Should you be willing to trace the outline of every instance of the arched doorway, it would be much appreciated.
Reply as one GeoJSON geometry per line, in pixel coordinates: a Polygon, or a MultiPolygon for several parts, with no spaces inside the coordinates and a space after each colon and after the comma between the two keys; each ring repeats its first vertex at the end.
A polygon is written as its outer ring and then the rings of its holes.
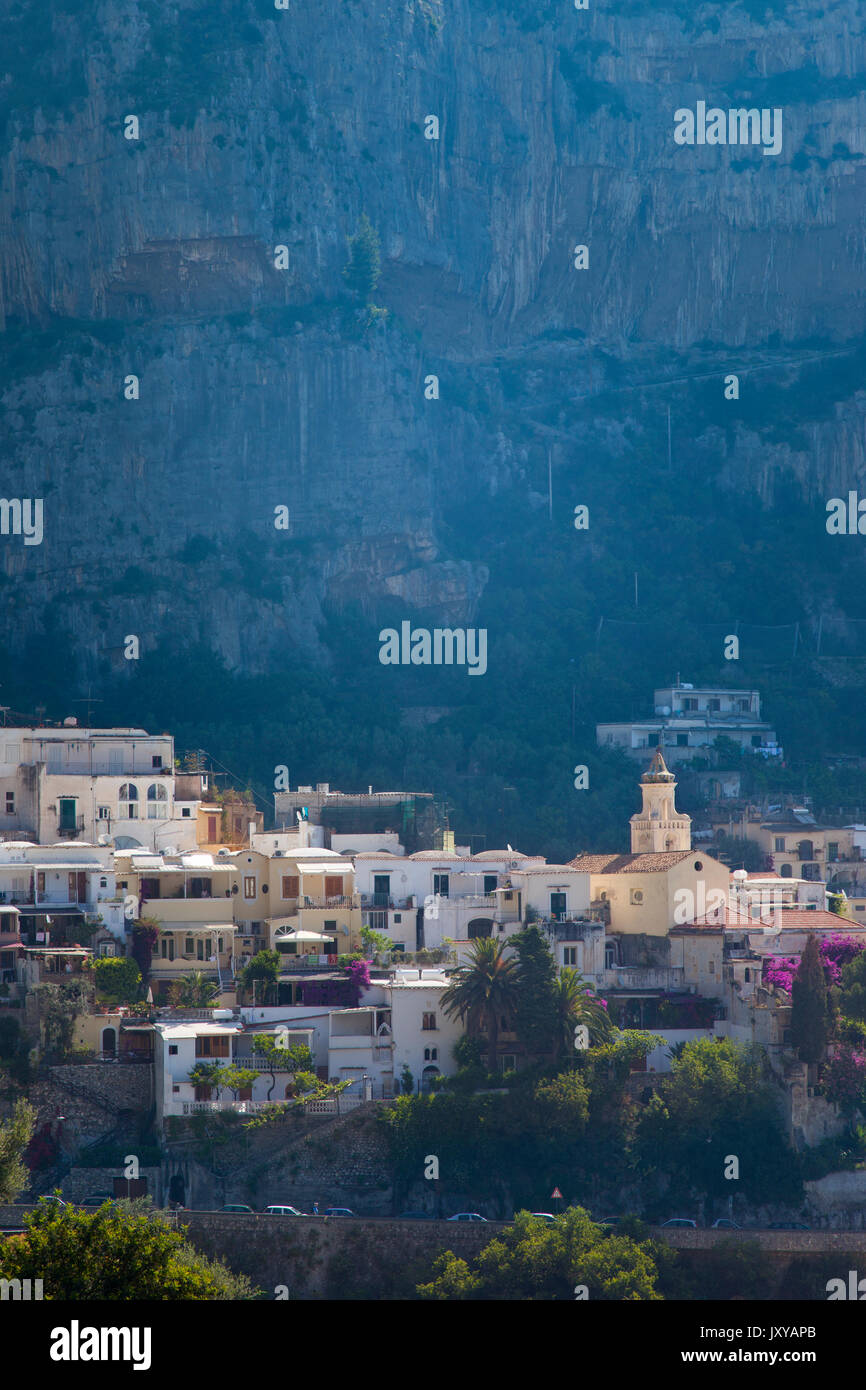
{"type": "Polygon", "coordinates": [[[475,919],[469,923],[467,930],[469,939],[474,939],[487,937],[491,936],[494,924],[491,919],[475,919]]]}
{"type": "Polygon", "coordinates": [[[429,1065],[424,1067],[421,1078],[421,1085],[422,1091],[427,1092],[432,1088],[433,1079],[439,1077],[441,1074],[438,1066],[433,1065],[429,1065]]]}
{"type": "Polygon", "coordinates": [[[114,1058],[116,1054],[116,1030],[112,1027],[107,1027],[102,1030],[101,1039],[101,1051],[104,1059],[114,1058]]]}

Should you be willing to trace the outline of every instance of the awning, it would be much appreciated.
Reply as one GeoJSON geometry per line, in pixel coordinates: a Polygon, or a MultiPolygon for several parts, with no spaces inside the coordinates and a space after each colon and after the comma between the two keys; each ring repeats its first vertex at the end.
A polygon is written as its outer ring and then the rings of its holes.
{"type": "MultiPolygon", "coordinates": [[[[23,917],[51,915],[59,917],[70,916],[84,916],[84,910],[80,907],[75,905],[41,903],[39,904],[22,904],[19,909],[19,916],[23,917]]],[[[10,910],[1,907],[0,910],[10,910]]]]}
{"type": "Polygon", "coordinates": [[[323,863],[307,865],[298,863],[297,868],[299,874],[327,874],[332,875],[348,873],[353,873],[354,869],[352,865],[347,863],[323,863]]]}
{"type": "Polygon", "coordinates": [[[336,934],[329,935],[303,930],[296,930],[288,932],[279,932],[275,933],[276,938],[283,941],[302,942],[310,942],[331,941],[336,940],[336,934]]]}

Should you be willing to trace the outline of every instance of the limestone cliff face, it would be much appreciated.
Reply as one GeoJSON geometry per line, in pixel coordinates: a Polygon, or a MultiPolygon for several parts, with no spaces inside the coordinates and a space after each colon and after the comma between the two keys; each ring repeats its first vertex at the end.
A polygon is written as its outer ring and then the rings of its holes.
{"type": "Polygon", "coordinates": [[[862,395],[846,387],[836,410],[768,438],[759,414],[732,426],[692,416],[680,382],[742,370],[755,385],[795,381],[791,360],[841,347],[860,332],[865,296],[866,18],[856,0],[839,0],[817,20],[811,4],[594,1],[582,12],[563,0],[472,0],[291,4],[221,0],[186,8],[162,3],[39,6],[28,0],[10,35],[7,81],[0,88],[0,319],[11,351],[3,383],[4,495],[45,497],[45,541],[39,549],[3,540],[5,627],[15,615],[17,641],[59,595],[75,591],[74,631],[85,671],[132,630],[155,642],[168,625],[250,670],[267,670],[292,645],[318,652],[323,613],[348,603],[471,622],[488,578],[483,562],[463,555],[443,516],[471,505],[465,524],[483,526],[483,499],[510,488],[543,494],[549,462],[566,477],[575,457],[646,430],[641,383],[679,390],[678,442],[735,487],[753,487],[771,507],[783,467],[817,498],[863,478],[862,395]],[[672,113],[699,101],[783,108],[783,153],[766,158],[760,148],[677,147],[672,113]],[[348,243],[365,212],[381,236],[382,278],[373,297],[390,318],[363,331],[338,304],[348,243]],[[594,392],[626,389],[615,411],[593,408],[594,392]],[[590,269],[574,270],[575,245],[590,247],[590,269]],[[140,377],[140,400],[123,399],[128,374],[140,377]],[[440,400],[425,400],[425,377],[440,376],[440,400]],[[275,507],[289,506],[289,531],[274,529],[275,507]],[[140,140],[123,138],[127,115],[139,117],[140,140]],[[439,117],[440,140],[424,139],[427,116],[439,117]],[[274,247],[288,247],[288,270],[275,269],[274,247]]]}

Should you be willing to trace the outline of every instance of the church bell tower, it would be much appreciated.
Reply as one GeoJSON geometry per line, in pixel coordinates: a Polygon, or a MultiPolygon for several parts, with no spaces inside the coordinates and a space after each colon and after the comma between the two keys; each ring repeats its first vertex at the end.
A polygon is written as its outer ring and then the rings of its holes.
{"type": "Polygon", "coordinates": [[[649,768],[641,777],[642,810],[630,818],[632,853],[660,853],[691,850],[691,817],[677,813],[675,801],[676,778],[667,768],[660,747],[656,750],[649,768]]]}

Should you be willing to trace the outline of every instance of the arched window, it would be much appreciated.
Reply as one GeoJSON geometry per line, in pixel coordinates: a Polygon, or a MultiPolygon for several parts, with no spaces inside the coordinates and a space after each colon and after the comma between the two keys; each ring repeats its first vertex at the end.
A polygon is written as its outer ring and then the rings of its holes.
{"type": "Polygon", "coordinates": [[[792,878],[792,866],[788,863],[783,863],[780,867],[780,876],[786,878],[792,878]]]}
{"type": "Polygon", "coordinates": [[[167,819],[167,791],[165,786],[159,783],[149,784],[147,791],[147,819],[167,819]]]}
{"type": "Polygon", "coordinates": [[[118,797],[119,801],[119,819],[138,819],[138,807],[137,803],[139,798],[137,787],[129,782],[120,786],[118,797]]]}

